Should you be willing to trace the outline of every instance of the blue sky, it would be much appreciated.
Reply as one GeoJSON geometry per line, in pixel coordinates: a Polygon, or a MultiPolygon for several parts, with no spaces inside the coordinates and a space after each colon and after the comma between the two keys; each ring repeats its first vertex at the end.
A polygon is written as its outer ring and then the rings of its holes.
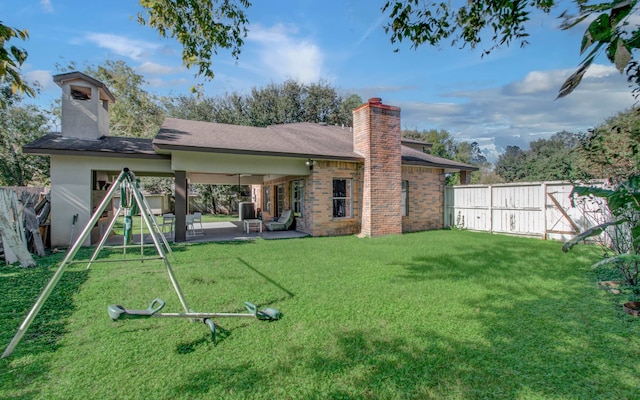
{"type": "Polygon", "coordinates": [[[527,148],[530,141],[548,137],[559,131],[584,132],[619,112],[630,108],[635,102],[625,78],[604,59],[592,67],[577,90],[566,98],[555,100],[559,88],[580,62],[579,45],[585,26],[569,31],[559,31],[556,17],[565,7],[560,7],[549,16],[534,16],[529,24],[530,44],[524,48],[517,45],[495,51],[483,58],[480,51],[450,47],[412,49],[405,43],[396,54],[382,27],[386,20],[379,11],[384,1],[350,0],[255,1],[248,12],[249,32],[239,60],[235,60],[226,52],[220,52],[213,60],[216,78],[207,82],[182,66],[180,45],[169,39],[161,39],[153,29],[137,24],[136,15],[141,9],[137,1],[35,0],[1,0],[0,8],[3,23],[16,28],[29,30],[30,37],[26,42],[12,41],[28,51],[29,57],[22,70],[27,79],[42,84],[42,92],[36,101],[46,108],[61,93],[50,77],[57,73],[56,64],[66,65],[74,60],[82,70],[84,64],[99,65],[106,60],[123,60],[147,79],[146,91],[160,95],[187,94],[194,84],[203,84],[206,95],[215,96],[235,92],[246,94],[253,88],[292,79],[307,83],[324,81],[345,94],[356,93],[364,99],[381,96],[383,103],[401,107],[402,127],[406,129],[445,129],[457,140],[478,142],[486,156],[493,161],[509,144],[527,148]]]}

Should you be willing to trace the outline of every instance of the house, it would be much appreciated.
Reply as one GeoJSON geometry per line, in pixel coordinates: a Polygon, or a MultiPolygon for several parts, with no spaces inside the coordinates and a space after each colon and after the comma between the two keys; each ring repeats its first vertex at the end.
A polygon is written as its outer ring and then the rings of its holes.
{"type": "Polygon", "coordinates": [[[476,167],[429,155],[423,151],[427,143],[402,138],[400,131],[400,108],[383,104],[380,98],[373,98],[353,111],[353,127],[329,126],[325,124],[295,123],[259,128],[167,118],[154,139],[113,137],[108,134],[109,104],[116,100],[104,84],[80,72],[72,72],[54,76],[54,82],[62,88],[62,132],[49,134],[25,146],[24,153],[49,155],[51,160],[52,246],[68,246],[73,215],[78,213],[78,224],[84,227],[106,193],[106,189],[123,168],[128,168],[138,176],[166,176],[175,178],[176,241],[184,241],[189,183],[251,185],[253,201],[265,220],[277,216],[285,209],[292,209],[296,216],[295,229],[313,236],[348,235],[375,236],[442,228],[444,223],[443,200],[445,173],[461,173],[461,182],[469,182],[469,175],[476,167]]]}

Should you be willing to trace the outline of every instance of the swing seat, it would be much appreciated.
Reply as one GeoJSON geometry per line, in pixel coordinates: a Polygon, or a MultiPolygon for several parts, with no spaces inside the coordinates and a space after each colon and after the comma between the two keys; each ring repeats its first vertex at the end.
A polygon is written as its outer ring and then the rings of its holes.
{"type": "Polygon", "coordinates": [[[282,315],[277,309],[273,308],[266,308],[257,312],[256,315],[257,319],[262,320],[278,320],[280,319],[282,315]]]}
{"type": "Polygon", "coordinates": [[[254,315],[257,319],[262,320],[279,320],[282,315],[277,309],[273,308],[266,308],[262,310],[258,311],[256,306],[249,302],[245,302],[245,306],[250,313],[254,315]]]}
{"type": "Polygon", "coordinates": [[[119,319],[137,319],[148,318],[152,316],[159,311],[164,307],[165,303],[162,299],[156,298],[151,303],[147,309],[143,310],[131,310],[127,309],[123,306],[119,305],[108,305],[108,311],[109,315],[113,321],[117,321],[119,319]]]}

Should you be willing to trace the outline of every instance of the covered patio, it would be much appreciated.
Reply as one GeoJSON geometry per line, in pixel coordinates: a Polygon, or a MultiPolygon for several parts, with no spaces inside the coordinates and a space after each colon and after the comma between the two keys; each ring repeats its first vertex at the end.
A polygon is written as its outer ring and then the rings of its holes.
{"type": "MultiPolygon", "coordinates": [[[[267,240],[288,239],[301,238],[309,236],[308,234],[293,230],[277,231],[268,231],[265,227],[261,232],[256,229],[252,229],[247,233],[244,229],[243,221],[236,221],[212,222],[202,222],[202,232],[195,235],[186,235],[184,243],[228,242],[231,241],[249,241],[261,239],[267,240]]],[[[123,235],[113,234],[106,242],[107,245],[119,245],[123,243],[123,235]]],[[[143,239],[144,243],[152,243],[153,241],[150,234],[144,234],[143,239]]],[[[140,243],[140,235],[132,235],[132,241],[135,245],[140,243]]],[[[170,242],[174,239],[170,237],[165,236],[170,242]]]]}

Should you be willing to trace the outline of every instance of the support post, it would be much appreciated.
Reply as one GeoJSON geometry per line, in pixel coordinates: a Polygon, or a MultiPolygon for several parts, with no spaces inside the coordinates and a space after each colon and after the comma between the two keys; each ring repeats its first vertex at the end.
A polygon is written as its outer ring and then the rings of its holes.
{"type": "Polygon", "coordinates": [[[186,217],[188,201],[188,186],[186,174],[186,171],[175,171],[175,179],[174,177],[175,185],[175,234],[174,238],[175,242],[186,242],[186,217]]]}

